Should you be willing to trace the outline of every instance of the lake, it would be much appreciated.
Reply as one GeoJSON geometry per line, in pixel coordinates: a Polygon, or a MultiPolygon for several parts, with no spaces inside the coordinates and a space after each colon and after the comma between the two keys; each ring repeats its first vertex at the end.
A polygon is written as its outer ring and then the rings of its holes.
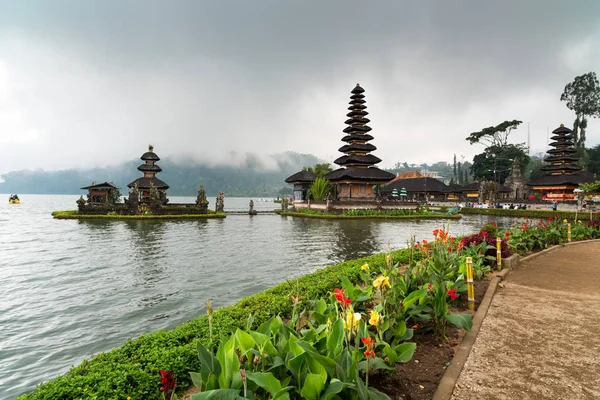
{"type": "MultiPolygon", "coordinates": [[[[385,251],[389,242],[393,250],[405,246],[413,233],[419,239],[432,239],[432,230],[449,223],[452,235],[472,233],[492,219],[484,216],[465,216],[461,221],[361,220],[326,220],[285,217],[277,215],[231,215],[224,219],[181,221],[100,221],[54,220],[51,211],[76,209],[77,195],[20,195],[21,205],[9,205],[7,195],[0,195],[0,294],[0,400],[10,399],[35,388],[36,384],[68,371],[69,367],[96,353],[121,345],[126,339],[159,329],[170,329],[185,321],[205,313],[204,305],[207,298],[211,298],[215,307],[227,305],[279,283],[345,260],[385,251]]],[[[226,198],[225,211],[248,210],[249,198],[226,198]]],[[[254,198],[256,210],[273,210],[281,205],[254,198]]],[[[172,197],[172,203],[194,202],[195,197],[172,197]]]]}

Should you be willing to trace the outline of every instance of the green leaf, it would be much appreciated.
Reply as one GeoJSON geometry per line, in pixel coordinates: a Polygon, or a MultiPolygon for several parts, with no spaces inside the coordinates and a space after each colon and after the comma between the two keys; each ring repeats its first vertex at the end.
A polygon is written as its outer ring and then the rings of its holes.
{"type": "Polygon", "coordinates": [[[234,348],[235,341],[233,335],[225,342],[221,342],[217,352],[217,356],[222,368],[222,372],[219,377],[219,387],[223,389],[227,388],[231,388],[231,383],[234,372],[238,371],[240,367],[240,363],[234,348]]]}
{"type": "Polygon", "coordinates": [[[403,311],[406,311],[409,307],[427,294],[427,289],[420,289],[409,294],[403,301],[403,311]]]}
{"type": "Polygon", "coordinates": [[[341,353],[343,346],[344,330],[343,319],[337,319],[337,321],[333,324],[331,332],[327,339],[328,356],[332,358],[336,358],[341,353]]]}
{"type": "Polygon", "coordinates": [[[251,330],[254,320],[254,316],[251,314],[250,314],[247,320],[246,327],[247,330],[251,330]]]}
{"type": "MultiPolygon", "coordinates": [[[[382,370],[380,369],[394,371],[396,367],[392,367],[386,364],[384,360],[378,357],[372,359],[370,359],[368,365],[369,363],[369,370],[382,370]]],[[[367,372],[366,371],[367,362],[366,361],[362,361],[358,363],[358,370],[367,372]]]]}
{"type": "Polygon", "coordinates": [[[275,400],[279,398],[289,399],[289,395],[288,392],[295,388],[292,386],[288,386],[282,389],[273,396],[273,400],[275,400]]]}
{"type": "Polygon", "coordinates": [[[212,390],[192,395],[191,400],[233,400],[244,399],[240,394],[240,390],[234,389],[218,389],[216,390],[212,390]]]}
{"type": "Polygon", "coordinates": [[[212,353],[207,351],[199,342],[197,348],[202,370],[205,373],[202,375],[208,375],[212,374],[218,377],[221,373],[221,365],[219,361],[212,353]]]}
{"type": "Polygon", "coordinates": [[[386,354],[386,355],[389,360],[389,365],[393,365],[397,362],[398,356],[395,350],[392,348],[387,344],[386,344],[383,350],[384,354],[386,354]]]}
{"type": "Polygon", "coordinates": [[[247,372],[247,379],[251,380],[260,387],[264,389],[268,392],[273,396],[278,393],[282,389],[280,381],[274,377],[272,373],[255,373],[247,372]]]}
{"type": "Polygon", "coordinates": [[[467,314],[446,314],[446,320],[451,324],[457,327],[466,331],[470,331],[472,327],[472,319],[471,315],[467,314]]]}
{"type": "Polygon", "coordinates": [[[342,391],[345,387],[350,386],[350,384],[348,383],[343,382],[335,378],[331,379],[331,380],[324,393],[321,395],[320,400],[328,400],[333,399],[335,395],[342,391]]]}
{"type": "Polygon", "coordinates": [[[374,388],[370,387],[368,389],[369,400],[390,400],[389,396],[381,392],[374,388]]]}
{"type": "Polygon", "coordinates": [[[309,400],[318,400],[321,392],[325,388],[325,383],[322,378],[320,374],[313,374],[309,373],[306,377],[300,394],[305,398],[309,400]]]}
{"type": "Polygon", "coordinates": [[[395,353],[396,351],[397,357],[396,362],[404,363],[410,361],[412,358],[416,349],[416,343],[402,343],[394,348],[395,353]]]}
{"type": "Polygon", "coordinates": [[[395,339],[402,340],[402,339],[406,333],[407,328],[406,327],[406,322],[403,320],[398,321],[400,322],[396,322],[392,331],[394,335],[395,339]]]}
{"type": "Polygon", "coordinates": [[[194,386],[200,389],[202,389],[202,378],[200,374],[195,372],[189,372],[192,382],[194,386]]]}
{"type": "Polygon", "coordinates": [[[242,352],[245,356],[256,344],[256,343],[250,334],[239,329],[237,329],[235,333],[235,342],[242,352]]]}

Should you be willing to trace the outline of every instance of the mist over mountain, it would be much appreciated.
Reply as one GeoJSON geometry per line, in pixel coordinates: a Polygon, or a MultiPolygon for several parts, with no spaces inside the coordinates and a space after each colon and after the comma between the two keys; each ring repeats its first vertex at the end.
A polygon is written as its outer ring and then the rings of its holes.
{"type": "MultiPolygon", "coordinates": [[[[164,170],[156,176],[170,185],[167,195],[196,195],[200,184],[204,185],[208,196],[215,196],[222,191],[227,196],[276,196],[281,194],[282,189],[290,186],[284,182],[285,178],[307,166],[325,162],[310,154],[287,152],[264,156],[248,153],[244,154],[231,152],[227,164],[216,164],[206,163],[191,157],[167,157],[157,163],[164,170]]],[[[116,165],[86,169],[71,169],[54,171],[34,170],[13,171],[0,176],[0,193],[37,194],[85,194],[80,188],[89,185],[93,182],[100,183],[105,181],[112,182],[120,188],[123,195],[127,195],[128,191],[127,184],[143,175],[136,169],[143,162],[138,159],[116,165]]]]}

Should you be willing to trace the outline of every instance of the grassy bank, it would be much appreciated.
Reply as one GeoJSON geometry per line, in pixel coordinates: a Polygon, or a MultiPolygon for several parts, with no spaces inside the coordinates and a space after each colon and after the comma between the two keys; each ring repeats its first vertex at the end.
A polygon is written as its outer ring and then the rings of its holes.
{"type": "MultiPolygon", "coordinates": [[[[33,392],[20,396],[18,400],[33,399],[37,400],[98,399],[142,399],[146,400],[163,399],[159,388],[159,377],[158,370],[162,369],[174,372],[178,382],[178,387],[183,388],[191,384],[188,372],[201,370],[196,345],[199,342],[206,346],[210,343],[207,317],[203,316],[187,322],[169,331],[157,331],[128,341],[120,347],[108,352],[96,355],[70,370],[67,374],[42,384],[33,392]]],[[[233,306],[224,307],[215,312],[213,319],[213,337],[217,338],[221,335],[226,335],[238,328],[244,328],[249,315],[254,315],[254,326],[257,326],[277,314],[287,318],[291,315],[292,307],[291,294],[300,296],[303,301],[329,295],[335,288],[340,286],[342,275],[353,281],[359,280],[361,266],[365,263],[373,265],[385,265],[385,254],[378,254],[324,268],[291,282],[283,283],[265,291],[243,299],[233,306]]],[[[392,253],[394,262],[407,263],[410,255],[410,249],[402,249],[392,253]]]]}
{"type": "MultiPolygon", "coordinates": [[[[486,209],[482,208],[462,208],[459,213],[467,215],[471,214],[497,216],[527,218],[548,218],[552,217],[554,218],[559,217],[564,219],[575,220],[575,218],[582,220],[590,220],[590,212],[578,212],[578,213],[571,211],[559,210],[555,211],[549,210],[528,210],[506,209],[500,209],[490,208],[486,209]]],[[[594,212],[592,215],[593,219],[600,219],[600,213],[594,212]]]]}
{"type": "Polygon", "coordinates": [[[451,214],[430,212],[425,214],[395,215],[390,215],[382,214],[378,215],[374,214],[370,215],[354,215],[332,214],[325,213],[315,210],[315,213],[297,212],[288,211],[278,213],[283,216],[288,216],[308,218],[335,219],[461,219],[461,214],[451,214]]]}
{"type": "Polygon", "coordinates": [[[226,213],[191,214],[171,215],[130,215],[108,214],[101,215],[91,214],[92,215],[85,214],[81,214],[76,210],[69,210],[67,211],[56,211],[52,212],[52,216],[57,219],[99,219],[122,220],[145,220],[149,219],[153,220],[160,219],[195,219],[218,218],[226,218],[226,213]]]}

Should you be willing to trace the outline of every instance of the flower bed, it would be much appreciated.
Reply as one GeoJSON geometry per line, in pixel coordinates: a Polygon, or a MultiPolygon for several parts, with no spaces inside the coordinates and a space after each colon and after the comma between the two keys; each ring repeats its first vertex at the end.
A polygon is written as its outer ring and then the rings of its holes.
{"type": "Polygon", "coordinates": [[[469,208],[465,207],[460,210],[460,214],[474,214],[483,215],[530,218],[545,218],[561,216],[564,218],[572,221],[576,219],[581,220],[598,220],[600,217],[600,213],[595,212],[590,214],[590,212],[583,212],[542,210],[528,210],[506,209],[484,208],[469,208]]]}
{"type": "Polygon", "coordinates": [[[436,212],[415,212],[412,210],[384,210],[380,211],[374,210],[347,210],[341,213],[328,213],[325,211],[309,209],[300,209],[296,211],[286,211],[278,213],[283,216],[288,216],[312,218],[345,219],[432,219],[461,219],[461,214],[451,214],[436,212]]]}

